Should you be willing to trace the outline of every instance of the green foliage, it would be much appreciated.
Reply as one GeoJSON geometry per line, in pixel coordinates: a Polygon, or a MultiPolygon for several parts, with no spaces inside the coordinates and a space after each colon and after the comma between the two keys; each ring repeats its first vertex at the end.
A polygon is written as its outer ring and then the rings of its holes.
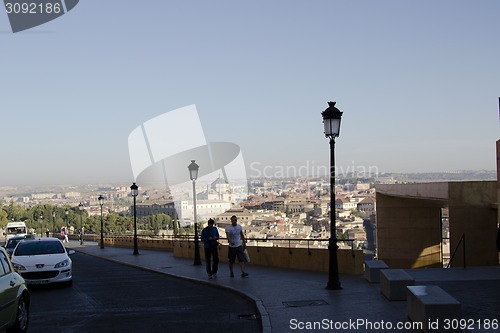
{"type": "MultiPolygon", "coordinates": [[[[73,229],[75,233],[79,233],[83,225],[86,233],[100,233],[101,219],[101,215],[93,216],[89,216],[86,210],[81,211],[78,206],[56,206],[48,204],[35,205],[27,208],[11,203],[8,205],[0,205],[0,227],[5,228],[6,224],[13,219],[16,221],[24,221],[28,229],[39,233],[48,230],[55,235],[59,234],[62,228],[73,229]]],[[[142,234],[154,236],[158,235],[160,229],[175,229],[177,227],[171,217],[165,214],[157,214],[159,215],[146,216],[137,218],[137,225],[142,234]]],[[[103,215],[103,230],[105,234],[129,234],[133,232],[133,215],[121,215],[111,212],[103,215]]]]}
{"type": "Polygon", "coordinates": [[[6,227],[6,223],[7,224],[9,220],[8,218],[8,214],[4,209],[0,209],[0,226],[2,229],[6,227]]]}

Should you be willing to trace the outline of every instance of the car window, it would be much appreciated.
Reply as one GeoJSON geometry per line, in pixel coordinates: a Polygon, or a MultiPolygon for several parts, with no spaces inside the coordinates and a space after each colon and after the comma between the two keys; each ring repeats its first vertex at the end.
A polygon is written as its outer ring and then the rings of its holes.
{"type": "Polygon", "coordinates": [[[27,242],[23,242],[18,245],[14,254],[16,256],[44,255],[45,254],[54,254],[65,253],[65,249],[63,245],[59,242],[47,242],[29,241],[27,242]]]}
{"type": "Polygon", "coordinates": [[[7,258],[4,252],[0,252],[0,276],[2,276],[11,272],[11,269],[7,258]]]}
{"type": "Polygon", "coordinates": [[[10,239],[8,242],[6,247],[11,248],[15,247],[15,245],[21,240],[19,239],[10,239]]]}

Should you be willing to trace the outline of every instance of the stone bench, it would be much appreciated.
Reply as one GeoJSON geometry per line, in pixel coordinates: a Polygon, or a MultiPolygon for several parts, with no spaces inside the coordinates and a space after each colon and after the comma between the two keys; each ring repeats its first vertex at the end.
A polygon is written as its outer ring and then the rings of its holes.
{"type": "Polygon", "coordinates": [[[461,317],[461,303],[451,296],[438,286],[434,285],[430,285],[426,286],[407,286],[407,308],[409,320],[422,323],[422,328],[424,332],[433,331],[443,331],[444,329],[445,320],[460,319],[461,317]]]}
{"type": "Polygon", "coordinates": [[[380,281],[380,271],[383,269],[387,269],[389,268],[385,262],[381,260],[365,260],[364,265],[365,263],[364,276],[365,278],[368,282],[373,283],[379,283],[380,281]]]}
{"type": "Polygon", "coordinates": [[[393,301],[403,301],[407,299],[407,286],[413,286],[415,283],[415,279],[411,276],[403,269],[384,269],[380,271],[380,291],[388,300],[393,301]]]}

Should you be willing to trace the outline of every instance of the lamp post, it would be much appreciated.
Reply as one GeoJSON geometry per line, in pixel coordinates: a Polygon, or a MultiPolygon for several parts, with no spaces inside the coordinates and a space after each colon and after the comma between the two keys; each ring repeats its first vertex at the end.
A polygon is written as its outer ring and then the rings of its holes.
{"type": "Polygon", "coordinates": [[[335,212],[335,159],[334,155],[335,145],[335,138],[339,136],[341,119],[343,113],[335,107],[336,102],[328,102],[329,107],[322,112],[324,127],[324,133],[327,138],[329,138],[330,146],[330,228],[329,251],[329,275],[326,289],[335,290],[342,289],[339,278],[337,254],[338,249],[335,223],[336,219],[335,212]]]}
{"type": "Polygon", "coordinates": [[[69,213],[68,209],[65,210],[66,222],[66,231],[68,231],[69,225],[69,213]]]}
{"type": "Polygon", "coordinates": [[[190,179],[192,180],[193,186],[193,199],[194,221],[195,232],[194,239],[194,265],[202,265],[201,262],[199,249],[198,228],[197,221],[196,198],[196,188],[195,184],[198,174],[199,166],[195,162],[195,160],[191,160],[191,164],[188,167],[190,175],[190,179]]]}
{"type": "Polygon", "coordinates": [[[134,182],[130,188],[131,190],[131,194],[133,197],[133,204],[134,224],[134,234],[133,238],[134,242],[134,249],[133,253],[134,255],[138,255],[139,254],[138,249],[137,230],[137,226],[136,209],[136,198],[138,194],[138,187],[135,182],[134,182]]]}
{"type": "Polygon", "coordinates": [[[52,212],[53,222],[53,233],[52,237],[55,237],[56,230],[56,226],[55,219],[56,215],[55,211],[52,212]]]}
{"type": "Polygon", "coordinates": [[[82,202],[80,202],[78,206],[80,211],[80,245],[83,245],[84,243],[84,238],[83,240],[84,235],[83,222],[83,212],[84,206],[82,202]]]}
{"type": "Polygon", "coordinates": [[[41,228],[41,232],[40,236],[42,239],[43,235],[43,214],[40,214],[41,228]]]}
{"type": "Polygon", "coordinates": [[[100,207],[101,211],[100,228],[100,248],[103,249],[104,249],[104,245],[103,228],[103,210],[104,198],[101,194],[98,198],[98,200],[100,207]]]}

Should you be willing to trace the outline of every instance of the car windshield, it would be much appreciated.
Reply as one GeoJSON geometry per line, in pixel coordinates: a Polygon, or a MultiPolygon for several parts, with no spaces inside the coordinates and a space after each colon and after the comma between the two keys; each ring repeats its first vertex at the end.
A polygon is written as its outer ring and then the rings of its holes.
{"type": "Polygon", "coordinates": [[[10,239],[7,244],[6,246],[7,248],[11,248],[15,247],[17,243],[21,240],[23,239],[10,239]]]}
{"type": "Polygon", "coordinates": [[[45,254],[54,254],[65,253],[65,249],[63,245],[59,242],[51,242],[27,241],[21,243],[18,245],[14,254],[16,256],[44,255],[45,254]]]}

